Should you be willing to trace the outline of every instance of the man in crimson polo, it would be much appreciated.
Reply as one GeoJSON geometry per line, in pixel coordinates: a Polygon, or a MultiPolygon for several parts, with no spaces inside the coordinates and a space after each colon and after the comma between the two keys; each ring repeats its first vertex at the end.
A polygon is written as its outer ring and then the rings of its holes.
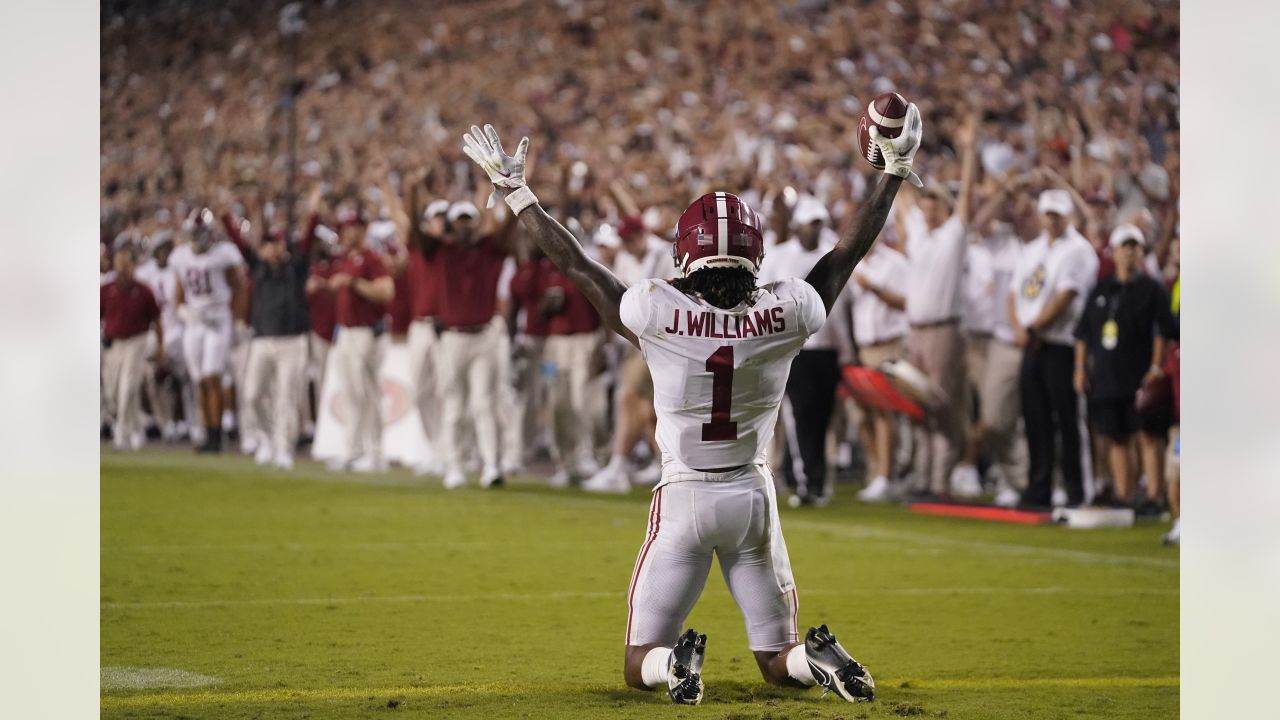
{"type": "MultiPolygon", "coordinates": [[[[323,390],[328,355],[334,340],[336,324],[336,308],[335,293],[329,286],[329,280],[335,272],[337,261],[328,242],[316,243],[310,267],[310,273],[305,286],[310,324],[309,355],[310,373],[314,380],[315,411],[311,422],[319,416],[319,405],[323,390]]],[[[314,432],[314,425],[308,427],[309,434],[314,432]]]]}
{"type": "Polygon", "coordinates": [[[503,481],[498,456],[498,433],[495,402],[504,322],[495,321],[498,285],[508,248],[504,239],[480,232],[479,213],[474,204],[465,201],[454,203],[447,212],[448,233],[438,249],[441,272],[440,295],[437,322],[440,332],[437,360],[437,378],[443,394],[443,450],[446,468],[444,484],[447,489],[465,485],[459,441],[469,409],[483,466],[480,482],[482,487],[494,487],[503,481]]]}
{"type": "Polygon", "coordinates": [[[556,472],[549,481],[554,488],[567,486],[571,475],[587,479],[600,470],[593,456],[588,390],[592,364],[600,341],[601,319],[584,294],[552,263],[542,277],[542,296],[538,308],[539,314],[547,318],[549,334],[545,343],[545,362],[555,373],[549,377],[549,400],[553,432],[553,458],[556,464],[556,472]]]}
{"type": "Polygon", "coordinates": [[[446,200],[437,200],[427,205],[424,211],[420,206],[419,192],[420,182],[412,182],[407,205],[409,218],[408,267],[406,273],[412,320],[408,329],[409,372],[414,386],[415,401],[426,440],[429,461],[414,469],[416,475],[439,474],[442,470],[440,389],[437,383],[436,355],[438,340],[436,321],[440,305],[441,263],[438,249],[444,232],[445,214],[451,204],[446,200]]]}
{"type": "Polygon", "coordinates": [[[134,277],[135,263],[132,247],[125,245],[114,250],[112,257],[114,278],[100,286],[100,318],[103,322],[103,384],[107,407],[114,409],[113,444],[117,449],[140,449],[144,440],[141,404],[141,391],[146,369],[146,333],[153,328],[156,336],[156,367],[164,365],[164,346],[159,307],[152,292],[134,277]]]}
{"type": "Polygon", "coordinates": [[[335,313],[337,326],[333,352],[336,372],[341,374],[343,381],[338,399],[344,410],[343,429],[346,436],[346,455],[330,461],[329,468],[336,470],[349,468],[358,472],[371,472],[385,468],[381,454],[382,425],[380,411],[381,392],[378,378],[380,361],[378,339],[381,333],[387,306],[394,298],[394,282],[379,254],[365,246],[366,225],[360,217],[353,216],[343,219],[339,230],[341,249],[327,285],[336,294],[335,313]]]}
{"type": "Polygon", "coordinates": [[[545,342],[549,333],[548,320],[539,311],[544,273],[554,264],[535,246],[530,249],[529,257],[519,264],[510,282],[511,305],[508,311],[508,322],[516,329],[514,375],[513,381],[517,391],[518,406],[515,410],[515,422],[527,447],[533,448],[545,444],[546,430],[549,426],[546,382],[543,373],[545,342]]]}

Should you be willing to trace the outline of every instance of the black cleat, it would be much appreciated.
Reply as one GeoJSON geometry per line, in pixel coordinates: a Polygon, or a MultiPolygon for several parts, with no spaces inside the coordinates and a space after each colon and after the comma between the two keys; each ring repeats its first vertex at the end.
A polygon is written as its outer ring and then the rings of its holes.
{"type": "Polygon", "coordinates": [[[826,691],[833,692],[849,702],[868,701],[876,699],[874,681],[867,669],[849,655],[830,632],[825,624],[817,628],[810,628],[805,637],[805,651],[811,673],[815,679],[826,691]]]}
{"type": "Polygon", "coordinates": [[[699,704],[703,696],[704,687],[700,674],[705,655],[706,635],[697,633],[694,629],[689,629],[680,638],[671,652],[668,671],[669,694],[673,703],[695,705],[699,704]]]}

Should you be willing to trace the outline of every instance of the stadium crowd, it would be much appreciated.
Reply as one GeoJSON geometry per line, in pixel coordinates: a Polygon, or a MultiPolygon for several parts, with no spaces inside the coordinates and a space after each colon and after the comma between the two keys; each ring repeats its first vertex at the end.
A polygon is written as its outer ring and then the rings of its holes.
{"type": "Polygon", "coordinates": [[[1166,1],[891,0],[887,2],[546,2],[305,4],[300,34],[280,33],[275,9],[248,2],[104,4],[102,16],[102,218],[104,422],[118,447],[139,447],[149,422],[161,438],[217,450],[224,425],[262,462],[289,468],[299,436],[312,434],[326,372],[342,375],[344,452],[331,466],[366,471],[381,468],[378,357],[389,342],[407,345],[415,403],[432,453],[418,469],[460,486],[471,463],[487,486],[545,451],[556,466],[551,483],[614,491],[657,479],[648,374],[636,350],[605,334],[587,300],[530,245],[461,152],[460,134],[477,119],[532,138],[531,176],[544,205],[626,282],[674,275],[668,231],[689,200],[712,188],[738,192],[771,226],[761,281],[805,273],[850,222],[875,171],[856,157],[856,119],[875,95],[894,90],[919,104],[927,132],[916,166],[927,187],[903,194],[875,250],[858,269],[841,306],[797,359],[773,454],[798,504],[825,504],[837,469],[863,458],[867,501],[992,493],[1004,505],[1112,503],[1160,513],[1170,500],[1176,518],[1179,133],[1178,4],[1166,1]],[[917,419],[860,401],[842,366],[890,367],[927,410],[917,419]]]}

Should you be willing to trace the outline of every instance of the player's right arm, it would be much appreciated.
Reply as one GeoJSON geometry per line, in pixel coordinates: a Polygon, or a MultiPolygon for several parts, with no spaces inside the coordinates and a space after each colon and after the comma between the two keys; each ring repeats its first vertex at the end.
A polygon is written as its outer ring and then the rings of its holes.
{"type": "Polygon", "coordinates": [[[828,314],[846,285],[854,268],[867,253],[884,225],[902,181],[908,179],[918,186],[919,180],[911,170],[914,155],[921,142],[922,126],[918,109],[913,102],[909,107],[904,129],[898,138],[881,137],[875,125],[870,128],[871,140],[878,145],[885,160],[885,176],[874,188],[869,199],[861,206],[852,224],[834,248],[820,259],[806,278],[822,298],[828,314]]]}
{"type": "Polygon", "coordinates": [[[604,324],[633,344],[638,345],[637,337],[621,322],[620,305],[626,287],[611,271],[588,256],[573,235],[540,207],[536,197],[528,187],[524,175],[528,138],[522,138],[514,156],[507,155],[503,149],[495,129],[487,124],[483,132],[476,125],[464,137],[464,152],[484,169],[519,221],[522,227],[545,254],[588,299],[599,314],[604,324]]]}

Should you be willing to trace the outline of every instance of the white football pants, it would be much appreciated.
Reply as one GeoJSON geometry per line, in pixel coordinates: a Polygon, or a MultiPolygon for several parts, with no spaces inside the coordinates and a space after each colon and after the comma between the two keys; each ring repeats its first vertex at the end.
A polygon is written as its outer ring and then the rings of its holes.
{"type": "Polygon", "coordinates": [[[291,336],[255,337],[250,341],[244,391],[248,407],[245,414],[254,417],[252,425],[259,434],[258,442],[269,442],[275,455],[292,455],[297,441],[298,425],[298,404],[304,385],[304,372],[308,356],[307,335],[300,334],[291,336]]]}
{"type": "Polygon", "coordinates": [[[332,349],[334,372],[340,374],[343,380],[337,401],[342,413],[341,421],[348,459],[369,455],[380,457],[382,436],[381,395],[379,372],[381,359],[380,346],[371,327],[340,327],[337,332],[332,349]]]}
{"type": "Polygon", "coordinates": [[[141,393],[146,367],[147,331],[126,339],[115,340],[103,352],[102,374],[104,398],[109,413],[114,414],[113,443],[120,448],[142,443],[144,430],[141,403],[141,393]]]}
{"type": "Polygon", "coordinates": [[[482,331],[474,333],[446,330],[440,333],[437,358],[437,376],[443,400],[443,454],[447,472],[462,472],[464,454],[459,440],[463,435],[463,426],[469,410],[481,459],[486,469],[498,468],[498,446],[496,409],[501,328],[495,322],[482,331]]]}
{"type": "Polygon", "coordinates": [[[438,457],[439,450],[436,446],[441,436],[441,404],[437,379],[436,354],[439,339],[433,321],[429,319],[415,319],[409,327],[407,340],[409,357],[409,369],[416,405],[427,442],[430,457],[438,457]]]}
{"type": "Polygon", "coordinates": [[[744,618],[751,651],[778,651],[798,641],[797,615],[798,602],[787,550],[780,528],[773,480],[766,466],[747,466],[728,473],[674,472],[665,467],[663,479],[653,493],[646,539],[640,550],[627,596],[628,610],[626,645],[635,646],[653,643],[673,646],[703,589],[714,554],[718,556],[724,579],[744,618]]]}
{"type": "Polygon", "coordinates": [[[559,469],[573,471],[592,457],[593,448],[590,408],[587,393],[592,358],[598,341],[596,332],[568,335],[551,335],[546,338],[543,357],[545,363],[554,369],[554,375],[549,378],[548,396],[554,437],[553,457],[559,469]]]}

